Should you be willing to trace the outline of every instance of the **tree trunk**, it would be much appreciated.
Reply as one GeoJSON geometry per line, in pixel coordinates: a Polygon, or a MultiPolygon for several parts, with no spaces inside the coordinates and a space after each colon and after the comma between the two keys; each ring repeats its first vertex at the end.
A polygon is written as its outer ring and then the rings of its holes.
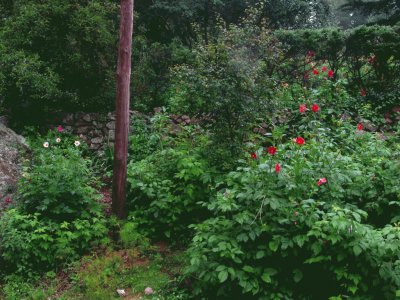
{"type": "Polygon", "coordinates": [[[112,208],[113,212],[119,219],[123,219],[127,217],[126,202],[126,189],[127,167],[128,138],[129,130],[130,87],[131,67],[131,56],[133,25],[133,18],[134,0],[121,0],[120,9],[120,36],[118,54],[117,76],[116,107],[116,123],[115,134],[114,157],[113,188],[113,194],[112,208]]]}

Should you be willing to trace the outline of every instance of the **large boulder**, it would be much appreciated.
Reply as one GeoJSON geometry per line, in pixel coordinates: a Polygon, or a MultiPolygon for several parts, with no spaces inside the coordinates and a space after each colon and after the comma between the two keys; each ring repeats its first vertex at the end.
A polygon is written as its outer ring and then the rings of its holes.
{"type": "Polygon", "coordinates": [[[13,131],[0,122],[0,208],[11,201],[12,201],[12,196],[15,191],[17,182],[18,182],[20,170],[20,160],[22,153],[26,152],[28,148],[24,138],[13,131]]]}

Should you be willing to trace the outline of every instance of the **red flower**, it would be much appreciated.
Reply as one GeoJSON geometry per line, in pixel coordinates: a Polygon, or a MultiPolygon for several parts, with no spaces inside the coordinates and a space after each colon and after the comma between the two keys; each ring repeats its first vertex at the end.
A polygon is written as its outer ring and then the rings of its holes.
{"type": "Polygon", "coordinates": [[[357,126],[357,130],[360,131],[362,131],[363,130],[363,126],[360,122],[357,126]]]}
{"type": "Polygon", "coordinates": [[[307,53],[308,58],[309,57],[311,57],[315,56],[315,52],[311,50],[310,49],[307,53]]]}
{"type": "Polygon", "coordinates": [[[299,111],[300,113],[304,113],[307,109],[306,104],[301,104],[299,107],[299,111]]]}
{"type": "Polygon", "coordinates": [[[57,129],[58,132],[62,132],[63,130],[62,126],[60,124],[57,128],[57,129]]]}
{"type": "Polygon", "coordinates": [[[327,67],[325,66],[322,67],[322,72],[326,72],[327,71],[327,67]]]}
{"type": "Polygon", "coordinates": [[[278,173],[281,171],[281,167],[279,163],[278,162],[275,166],[275,172],[278,173]]]}
{"type": "Polygon", "coordinates": [[[268,153],[271,155],[275,155],[277,150],[277,148],[273,146],[269,146],[271,147],[268,147],[268,153]]]}
{"type": "Polygon", "coordinates": [[[360,95],[363,97],[367,96],[366,95],[366,91],[363,87],[360,91],[360,95]]]}
{"type": "Polygon", "coordinates": [[[253,159],[257,159],[257,154],[255,152],[251,154],[251,156],[253,159]]]}
{"type": "Polygon", "coordinates": [[[12,198],[8,197],[4,200],[7,205],[11,203],[11,199],[12,198]]]}
{"type": "Polygon", "coordinates": [[[329,78],[333,78],[334,76],[334,71],[333,70],[329,70],[328,72],[328,76],[329,78]]]}
{"type": "Polygon", "coordinates": [[[317,104],[313,104],[312,106],[312,110],[315,114],[319,109],[319,106],[317,104]]]}
{"type": "Polygon", "coordinates": [[[302,137],[297,137],[295,140],[295,141],[298,145],[302,145],[306,142],[305,141],[302,137]]]}
{"type": "Polygon", "coordinates": [[[319,71],[315,69],[313,69],[313,73],[314,75],[318,75],[319,73],[319,71]]]}
{"type": "Polygon", "coordinates": [[[327,183],[327,179],[326,178],[322,178],[318,180],[317,185],[320,186],[326,183],[327,183]]]}

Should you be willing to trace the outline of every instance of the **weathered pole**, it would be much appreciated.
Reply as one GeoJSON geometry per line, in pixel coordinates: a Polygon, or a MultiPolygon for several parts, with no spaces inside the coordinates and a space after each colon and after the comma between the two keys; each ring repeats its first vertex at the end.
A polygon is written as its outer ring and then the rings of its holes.
{"type": "Polygon", "coordinates": [[[112,207],[113,213],[120,219],[127,218],[126,200],[127,159],[129,126],[130,92],[131,64],[131,56],[133,25],[133,20],[134,0],[121,0],[120,9],[120,31],[118,53],[117,71],[116,78],[117,82],[116,97],[116,122],[115,133],[114,156],[113,185],[112,196],[113,194],[112,207]]]}

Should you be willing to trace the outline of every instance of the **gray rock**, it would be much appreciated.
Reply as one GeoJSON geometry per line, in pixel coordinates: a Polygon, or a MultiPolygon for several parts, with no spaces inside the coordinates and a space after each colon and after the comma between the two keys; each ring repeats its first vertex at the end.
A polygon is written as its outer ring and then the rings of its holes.
{"type": "Polygon", "coordinates": [[[115,121],[110,121],[112,122],[108,122],[106,125],[107,128],[111,130],[115,130],[115,121]]]}
{"type": "Polygon", "coordinates": [[[108,135],[108,137],[110,141],[114,141],[115,139],[115,131],[113,130],[109,130],[108,135]]]}
{"type": "Polygon", "coordinates": [[[83,120],[87,122],[91,122],[92,120],[91,115],[90,114],[86,114],[83,116],[83,120]]]}
{"type": "Polygon", "coordinates": [[[96,138],[92,138],[91,141],[92,144],[101,144],[103,141],[103,137],[94,137],[96,138]]]}
{"type": "Polygon", "coordinates": [[[20,165],[21,153],[29,149],[28,145],[26,143],[24,138],[2,124],[0,124],[0,205],[5,198],[12,197],[13,192],[15,192],[17,181],[18,183],[20,172],[20,165]]]}

